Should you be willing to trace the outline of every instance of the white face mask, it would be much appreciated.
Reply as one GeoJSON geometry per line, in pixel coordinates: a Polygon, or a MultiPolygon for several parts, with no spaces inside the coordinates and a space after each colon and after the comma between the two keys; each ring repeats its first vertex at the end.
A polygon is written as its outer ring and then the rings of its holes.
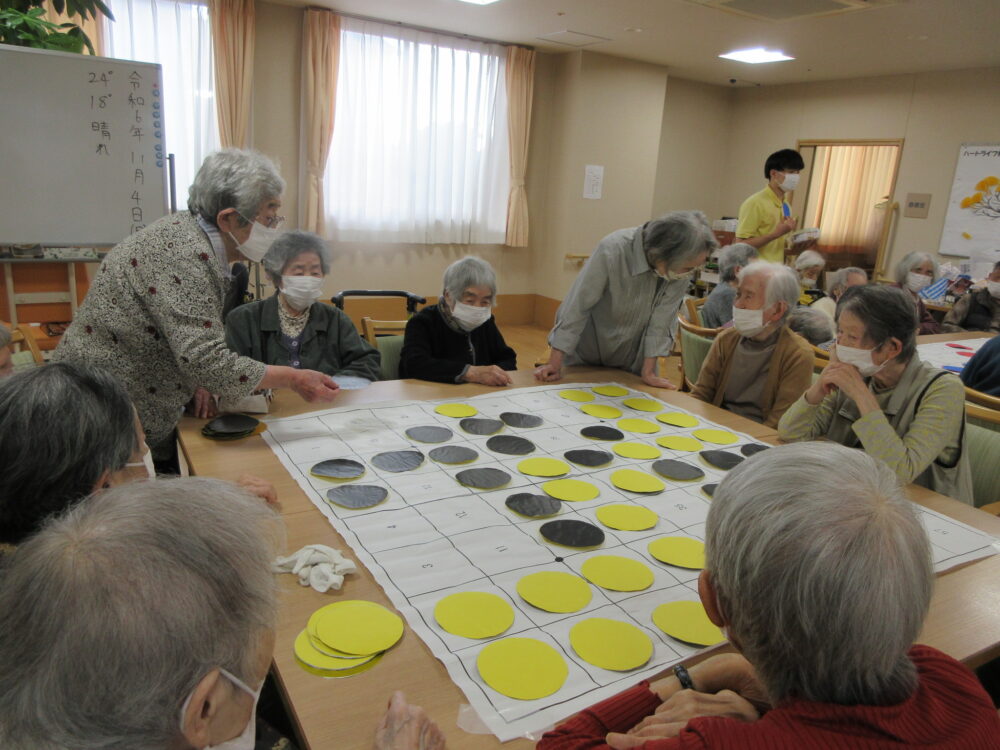
{"type": "MultiPolygon", "coordinates": [[[[253,705],[248,723],[240,735],[217,745],[206,746],[204,750],[253,750],[255,746],[256,734],[256,711],[263,684],[255,691],[230,672],[220,668],[220,672],[234,685],[254,698],[253,705]]],[[[189,694],[182,707],[181,714],[181,727],[183,732],[184,724],[184,718],[191,699],[189,694]]]]}
{"type": "Polygon", "coordinates": [[[992,297],[996,299],[1000,299],[1000,282],[992,281],[987,281],[986,287],[989,293],[992,297]]]}
{"type": "Polygon", "coordinates": [[[481,307],[474,306],[459,302],[456,302],[452,311],[452,316],[464,330],[468,332],[474,330],[488,321],[492,315],[492,311],[491,306],[481,307]]]}
{"type": "Polygon", "coordinates": [[[879,365],[875,364],[872,357],[874,350],[855,348],[845,346],[837,344],[835,348],[837,358],[842,362],[855,366],[862,377],[869,377],[877,373],[884,367],[886,363],[879,365]]]}
{"type": "Polygon", "coordinates": [[[148,479],[155,479],[156,475],[155,468],[151,451],[147,448],[143,456],[142,462],[127,463],[125,467],[135,467],[144,466],[147,472],[148,479]]]}
{"type": "Polygon", "coordinates": [[[277,238],[283,233],[279,229],[267,227],[253,220],[248,240],[244,243],[240,243],[233,234],[229,233],[230,237],[236,242],[241,253],[249,260],[255,262],[260,262],[277,238]]]}
{"type": "Polygon", "coordinates": [[[802,278],[800,281],[801,286],[804,288],[814,288],[816,285],[816,280],[808,278],[802,278]]]}
{"type": "Polygon", "coordinates": [[[932,277],[910,271],[907,276],[907,288],[912,292],[917,293],[932,283],[932,277]]]}
{"type": "Polygon", "coordinates": [[[799,183],[800,175],[796,173],[784,173],[781,185],[782,190],[787,192],[794,191],[799,183]]]}
{"type": "Polygon", "coordinates": [[[763,319],[763,309],[758,309],[754,310],[738,308],[733,306],[733,326],[743,337],[751,337],[761,332],[765,327],[763,319]]]}
{"type": "Polygon", "coordinates": [[[324,281],[323,277],[305,276],[282,276],[282,282],[281,291],[287,303],[295,310],[302,311],[311,306],[322,294],[322,289],[324,281]]]}

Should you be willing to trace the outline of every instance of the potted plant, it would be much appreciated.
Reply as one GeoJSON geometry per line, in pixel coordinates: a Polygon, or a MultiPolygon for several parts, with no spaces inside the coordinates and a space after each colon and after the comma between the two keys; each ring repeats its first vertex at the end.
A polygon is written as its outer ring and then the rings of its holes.
{"type": "MultiPolygon", "coordinates": [[[[91,41],[80,26],[73,22],[57,23],[44,18],[47,11],[46,0],[0,0],[0,43],[13,45],[80,53],[86,48],[91,54],[96,54],[91,41]]],[[[113,15],[103,0],[51,0],[50,6],[56,13],[69,15],[70,19],[78,15],[82,21],[102,15],[113,20],[113,15]]]]}

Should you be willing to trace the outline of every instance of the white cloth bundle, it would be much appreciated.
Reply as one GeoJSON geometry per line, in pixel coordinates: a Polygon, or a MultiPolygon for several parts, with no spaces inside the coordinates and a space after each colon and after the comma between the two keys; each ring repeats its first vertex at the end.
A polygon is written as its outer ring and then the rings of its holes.
{"type": "Polygon", "coordinates": [[[308,586],[321,593],[333,589],[340,590],[346,575],[357,571],[355,563],[342,555],[340,551],[321,544],[307,545],[291,555],[278,558],[272,565],[272,570],[277,573],[291,573],[297,575],[301,585],[308,586]]]}

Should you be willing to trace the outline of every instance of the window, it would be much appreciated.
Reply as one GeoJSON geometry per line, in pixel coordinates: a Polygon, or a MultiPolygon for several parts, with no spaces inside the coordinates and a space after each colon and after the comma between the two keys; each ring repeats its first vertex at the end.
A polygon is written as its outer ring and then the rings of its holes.
{"type": "Polygon", "coordinates": [[[109,0],[108,4],[117,20],[108,24],[107,53],[110,57],[162,64],[163,87],[164,137],[166,152],[175,154],[177,200],[179,210],[186,207],[187,189],[206,155],[220,146],[216,113],[212,48],[207,5],[176,0],[109,0]]]}
{"type": "Polygon", "coordinates": [[[343,17],[333,137],[324,178],[327,224],[335,240],[434,243],[500,243],[504,242],[509,184],[506,89],[504,79],[506,48],[428,32],[343,17]]]}

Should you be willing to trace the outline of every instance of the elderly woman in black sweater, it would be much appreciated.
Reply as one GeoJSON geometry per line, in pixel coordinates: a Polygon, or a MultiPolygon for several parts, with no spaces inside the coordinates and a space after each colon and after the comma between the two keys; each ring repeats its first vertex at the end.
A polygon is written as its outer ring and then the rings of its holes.
{"type": "Polygon", "coordinates": [[[451,383],[467,382],[495,386],[504,386],[512,383],[507,371],[516,370],[516,354],[505,342],[496,325],[492,312],[496,294],[496,278],[492,267],[480,258],[469,256],[452,263],[445,271],[443,282],[444,290],[437,304],[424,308],[409,321],[406,328],[400,363],[400,377],[451,383]]]}

